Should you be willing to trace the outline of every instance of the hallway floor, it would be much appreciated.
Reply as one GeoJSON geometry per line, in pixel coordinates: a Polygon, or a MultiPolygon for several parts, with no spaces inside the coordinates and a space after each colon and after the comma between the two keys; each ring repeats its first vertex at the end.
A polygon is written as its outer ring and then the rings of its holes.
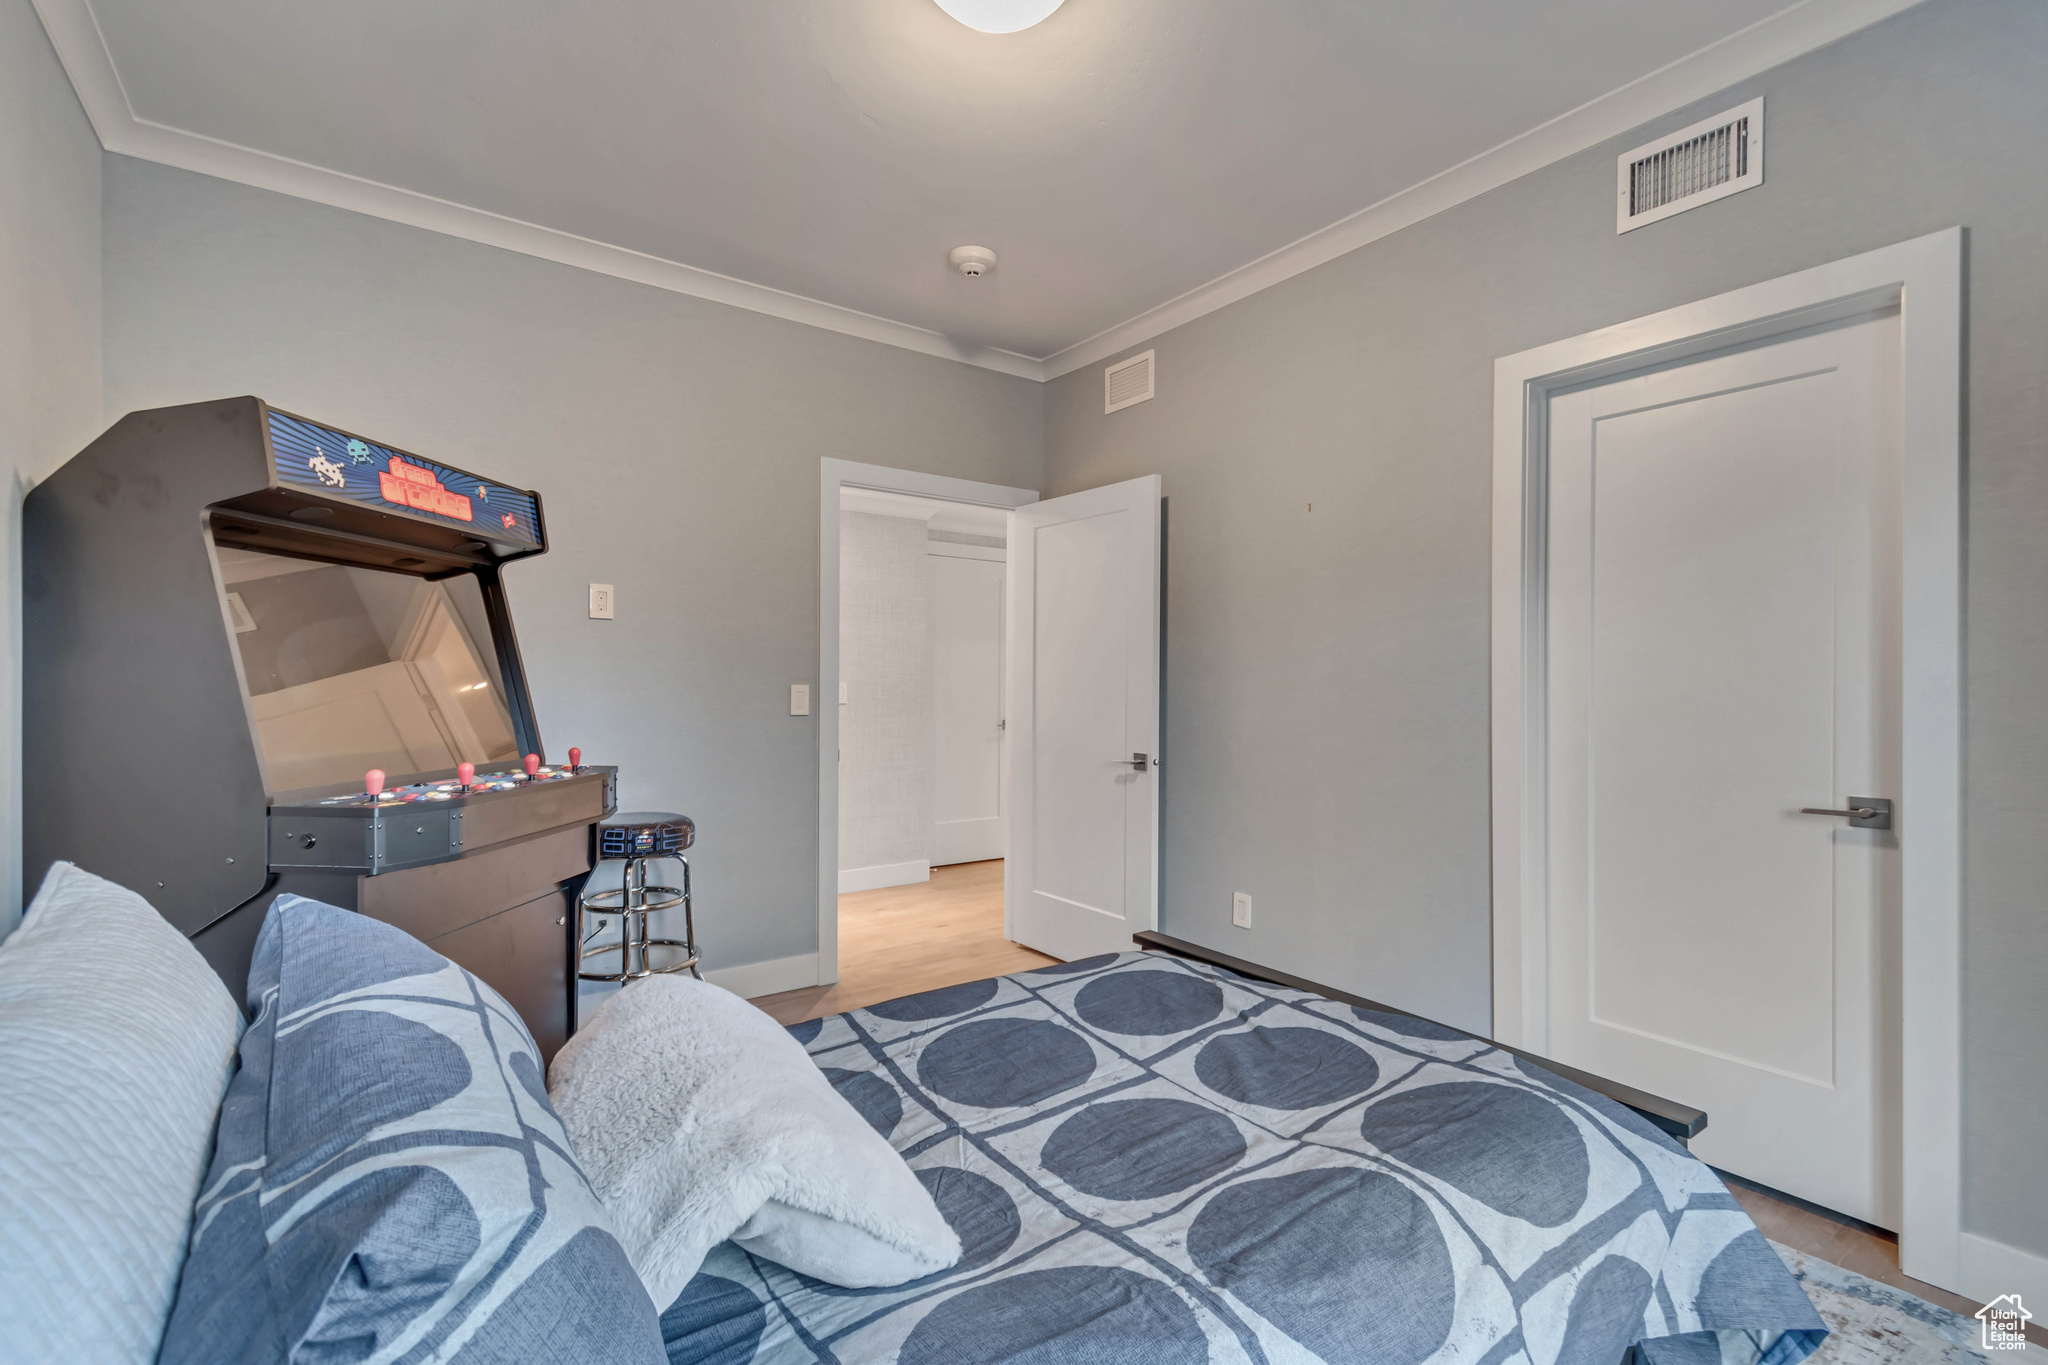
{"type": "Polygon", "coordinates": [[[756,998],[752,1001],[784,1025],[863,1007],[900,996],[1050,965],[1056,960],[1006,940],[1003,935],[1003,861],[999,859],[933,868],[930,882],[843,894],[839,898],[840,981],[828,986],[815,986],[756,998]]]}

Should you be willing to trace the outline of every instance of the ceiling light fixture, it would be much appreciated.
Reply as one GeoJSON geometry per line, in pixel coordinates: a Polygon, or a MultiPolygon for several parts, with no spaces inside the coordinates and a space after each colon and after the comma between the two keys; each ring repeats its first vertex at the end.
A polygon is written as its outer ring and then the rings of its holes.
{"type": "Polygon", "coordinates": [[[1064,0],[935,0],[943,10],[962,24],[985,33],[1004,34],[1017,32],[1041,22],[1059,8],[1064,0]]]}

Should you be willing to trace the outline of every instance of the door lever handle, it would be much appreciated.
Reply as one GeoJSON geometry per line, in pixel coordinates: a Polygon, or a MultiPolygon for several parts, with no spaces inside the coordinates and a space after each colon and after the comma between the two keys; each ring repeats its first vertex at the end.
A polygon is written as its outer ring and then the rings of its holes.
{"type": "Polygon", "coordinates": [[[1893,803],[1891,799],[1853,796],[1847,799],[1847,809],[1813,808],[1800,808],[1800,813],[1846,818],[1851,827],[1887,830],[1892,828],[1893,803]]]}
{"type": "Polygon", "coordinates": [[[1114,760],[1119,764],[1128,763],[1136,771],[1145,771],[1149,762],[1148,756],[1144,753],[1134,752],[1129,760],[1114,760]]]}

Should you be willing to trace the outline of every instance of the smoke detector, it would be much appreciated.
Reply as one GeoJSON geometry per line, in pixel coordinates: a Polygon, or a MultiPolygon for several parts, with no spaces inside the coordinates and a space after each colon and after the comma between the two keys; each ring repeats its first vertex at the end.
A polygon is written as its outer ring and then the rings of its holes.
{"type": "Polygon", "coordinates": [[[969,278],[977,278],[990,272],[995,268],[997,257],[991,249],[980,246],[967,245],[957,247],[950,252],[948,259],[955,270],[969,278]]]}

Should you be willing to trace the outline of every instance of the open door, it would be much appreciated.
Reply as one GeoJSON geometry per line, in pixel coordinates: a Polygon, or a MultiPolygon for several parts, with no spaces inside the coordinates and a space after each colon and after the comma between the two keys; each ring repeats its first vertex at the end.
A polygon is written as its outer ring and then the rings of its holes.
{"type": "Polygon", "coordinates": [[[1160,478],[1150,476],[1021,507],[1010,513],[1007,717],[1011,781],[1006,879],[1006,931],[1008,938],[1063,960],[1131,950],[1133,933],[1157,928],[1158,760],[1160,660],[1160,478]]]}

